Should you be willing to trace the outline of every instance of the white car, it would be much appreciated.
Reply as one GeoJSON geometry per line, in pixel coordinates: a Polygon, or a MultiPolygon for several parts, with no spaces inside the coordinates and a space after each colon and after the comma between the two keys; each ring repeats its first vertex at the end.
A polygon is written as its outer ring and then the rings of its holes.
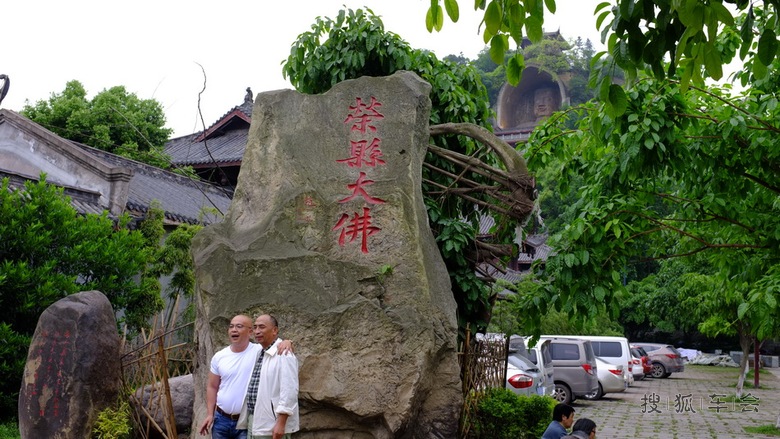
{"type": "Polygon", "coordinates": [[[529,396],[534,395],[545,395],[545,378],[544,374],[540,372],[539,368],[528,359],[519,354],[510,354],[507,359],[506,384],[505,388],[517,394],[529,396]]]}
{"type": "Polygon", "coordinates": [[[581,338],[590,341],[595,355],[603,360],[612,364],[621,365],[626,372],[626,376],[629,386],[634,384],[633,364],[633,360],[629,343],[627,338],[616,336],[608,336],[578,335],[577,338],[581,338]]]}
{"type": "Polygon", "coordinates": [[[597,373],[599,384],[597,390],[585,396],[586,400],[597,400],[602,398],[605,394],[623,392],[628,386],[625,371],[622,365],[617,365],[609,363],[597,356],[596,358],[597,366],[597,373]]]}
{"type": "Polygon", "coordinates": [[[554,373],[554,368],[552,365],[552,358],[549,351],[550,350],[549,341],[538,341],[534,347],[528,347],[530,337],[522,337],[518,335],[513,335],[510,337],[509,350],[509,356],[518,354],[529,360],[538,369],[542,376],[539,380],[539,385],[542,388],[537,387],[537,394],[542,395],[552,396],[555,390],[554,373]]]}

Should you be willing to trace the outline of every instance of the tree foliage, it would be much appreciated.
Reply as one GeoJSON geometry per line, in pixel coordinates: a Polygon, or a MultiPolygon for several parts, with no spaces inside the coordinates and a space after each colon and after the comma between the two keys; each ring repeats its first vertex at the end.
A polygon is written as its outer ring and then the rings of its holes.
{"type": "MultiPolygon", "coordinates": [[[[144,233],[127,229],[129,218],[123,217],[117,222],[105,215],[79,215],[61,189],[46,183],[45,176],[38,182],[26,182],[23,188],[12,188],[8,179],[4,179],[0,189],[0,338],[8,356],[4,355],[1,368],[9,372],[0,383],[4,395],[12,396],[18,394],[27,349],[41,312],[58,300],[79,291],[98,290],[107,296],[115,311],[122,314],[121,321],[133,331],[146,326],[147,319],[162,308],[159,282],[148,269],[150,259],[159,245],[162,222],[160,216],[142,223],[142,227],[157,232],[144,233]]],[[[3,413],[15,413],[15,399],[13,407],[3,406],[3,413]]]]}
{"type": "MultiPolygon", "coordinates": [[[[488,331],[509,334],[529,334],[526,316],[528,312],[524,298],[539,285],[531,278],[509,286],[502,282],[498,282],[496,288],[504,288],[515,293],[496,303],[494,307],[488,331]]],[[[613,319],[602,307],[594,318],[579,322],[570,315],[562,311],[548,310],[538,321],[540,334],[573,335],[609,335],[624,336],[624,330],[618,321],[613,319]]]]}
{"type": "MultiPolygon", "coordinates": [[[[601,2],[594,11],[595,27],[601,31],[601,40],[606,46],[606,50],[595,55],[593,83],[610,115],[614,117],[622,113],[625,96],[622,88],[613,83],[612,77],[617,69],[622,69],[631,83],[643,71],[659,80],[677,78],[684,89],[690,84],[702,86],[706,78],[719,79],[723,76],[723,65],[729,63],[736,53],[746,64],[755,79],[766,78],[780,46],[776,37],[780,31],[780,2],[770,1],[755,5],[747,0],[694,0],[686,1],[664,0],[616,0],[601,2]],[[742,20],[736,20],[729,8],[745,14],[742,20]]],[[[486,0],[474,2],[474,9],[485,11],[480,30],[484,41],[490,44],[490,53],[497,64],[502,63],[504,53],[511,49],[510,40],[519,48],[525,35],[533,42],[541,42],[543,34],[542,28],[545,11],[554,14],[557,6],[555,0],[486,0]]],[[[450,20],[457,22],[459,18],[459,2],[455,0],[443,0],[445,8],[441,7],[442,0],[433,0],[426,16],[426,26],[429,32],[443,28],[445,10],[450,20]]],[[[505,62],[510,83],[517,85],[525,62],[522,53],[517,52],[505,62]]]]}
{"type": "MultiPolygon", "coordinates": [[[[631,287],[633,293],[657,287],[656,293],[676,293],[676,298],[698,316],[699,328],[705,332],[752,333],[762,338],[777,334],[779,310],[777,303],[778,275],[778,182],[777,117],[777,36],[780,26],[777,1],[754,4],[744,0],[711,1],[625,0],[601,3],[593,13],[607,50],[592,57],[590,82],[600,100],[559,113],[534,133],[527,147],[532,170],[546,176],[546,190],[555,187],[566,220],[550,242],[557,252],[547,262],[537,284],[519,297],[527,314],[522,325],[539,331],[540,317],[551,307],[583,319],[594,318],[604,306],[615,316],[627,291],[625,283],[633,278],[639,282],[631,287]],[[707,270],[690,263],[674,281],[654,277],[643,280],[645,268],[671,258],[695,259],[705,258],[707,270]],[[731,89],[705,88],[705,79],[721,79],[724,65],[738,55],[746,68],[734,75],[747,90],[743,96],[732,97],[731,89]],[[616,70],[626,72],[626,87],[613,82],[616,70]]],[[[492,0],[475,3],[475,9],[484,10],[483,35],[493,61],[511,70],[528,62],[514,54],[503,61],[509,37],[519,46],[524,35],[539,43],[545,11],[555,13],[555,0],[492,0]]],[[[434,0],[426,18],[429,31],[442,27],[444,11],[434,0]]],[[[450,19],[457,22],[457,0],[445,0],[450,19]]],[[[518,75],[507,75],[509,82],[519,83],[518,75]]],[[[681,323],[658,321],[663,326],[681,323]]],[[[655,318],[649,313],[635,318],[655,318]]]]}
{"type": "Polygon", "coordinates": [[[0,191],[0,285],[3,292],[0,302],[0,321],[10,323],[16,331],[22,334],[32,334],[37,323],[37,318],[49,305],[68,295],[79,291],[98,290],[104,293],[117,311],[124,310],[125,321],[133,327],[139,328],[147,317],[160,309],[159,294],[142,289],[135,277],[144,270],[149,254],[147,248],[149,244],[140,233],[127,229],[128,218],[124,218],[117,224],[106,215],[79,215],[60,189],[46,183],[45,178],[36,183],[27,182],[23,189],[11,189],[6,178],[0,191]]]}
{"type": "Polygon", "coordinates": [[[562,195],[574,193],[576,201],[570,208],[570,222],[551,241],[557,253],[545,266],[546,287],[537,290],[542,303],[554,304],[556,309],[593,316],[598,312],[590,303],[604,303],[615,313],[626,290],[623,281],[632,268],[645,261],[700,257],[706,258],[706,270],[696,266],[663,288],[673,287],[677,294],[688,289],[698,292],[695,296],[701,331],[712,333],[738,328],[734,333],[758,331],[761,315],[764,338],[774,333],[768,327],[777,328],[778,307],[772,289],[780,259],[780,225],[777,218],[779,185],[777,170],[780,152],[774,147],[779,130],[772,125],[777,109],[775,91],[753,88],[740,98],[732,98],[722,90],[685,87],[678,80],[644,78],[627,89],[624,113],[612,118],[604,106],[589,105],[590,115],[580,121],[577,131],[565,129],[565,114],[534,133],[528,146],[531,152],[529,166],[539,169],[552,165],[561,171],[558,182],[562,195]]]}
{"type": "Polygon", "coordinates": [[[48,101],[41,100],[32,105],[27,103],[22,111],[23,115],[62,137],[155,166],[168,169],[171,159],[165,155],[163,148],[173,130],[165,127],[165,116],[160,104],[152,99],[140,99],[133,93],[128,93],[124,86],[116,86],[102,91],[88,101],[86,91],[80,82],[74,80],[67,83],[63,92],[59,94],[53,93],[48,101]]]}
{"type": "MultiPolygon", "coordinates": [[[[467,122],[487,127],[491,114],[485,89],[476,70],[468,65],[439,60],[431,52],[413,49],[397,35],[386,31],[380,18],[370,10],[341,10],[335,19],[318,17],[311,31],[301,34],[292,46],[290,55],[283,65],[283,73],[299,91],[307,93],[323,93],[340,81],[366,76],[385,76],[402,69],[415,72],[432,85],[431,125],[447,122],[467,122]]],[[[460,172],[451,163],[429,153],[423,171],[423,191],[431,225],[450,274],[456,299],[458,303],[461,322],[472,322],[484,328],[488,321],[490,291],[477,277],[467,254],[474,251],[474,238],[478,219],[473,203],[467,203],[444,190],[450,183],[438,170],[456,174],[460,172]]],[[[440,136],[433,139],[437,146],[471,156],[484,162],[495,165],[498,159],[487,151],[478,149],[472,140],[463,136],[440,136]]],[[[484,177],[468,171],[463,177],[484,182],[484,177]]]]}
{"type": "MultiPolygon", "coordinates": [[[[528,45],[522,52],[528,65],[533,65],[557,79],[559,74],[564,72],[570,75],[568,81],[568,91],[571,105],[578,105],[586,102],[595,97],[595,93],[588,85],[590,70],[590,63],[595,52],[589,39],[584,41],[579,37],[569,43],[555,36],[548,36],[536,44],[528,45]]],[[[508,82],[505,64],[498,64],[493,61],[490,54],[490,48],[486,46],[471,63],[479,72],[481,80],[486,87],[491,107],[496,105],[501,88],[508,82]]],[[[505,57],[512,57],[515,51],[508,51],[505,57]]]]}

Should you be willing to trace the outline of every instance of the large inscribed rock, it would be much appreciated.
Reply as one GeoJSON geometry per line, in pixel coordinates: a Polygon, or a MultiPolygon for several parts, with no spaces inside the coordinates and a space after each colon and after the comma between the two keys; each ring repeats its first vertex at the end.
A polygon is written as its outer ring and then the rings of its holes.
{"type": "Polygon", "coordinates": [[[194,427],[205,417],[205,382],[212,353],[226,345],[228,320],[236,313],[273,313],[280,321],[280,337],[293,340],[300,369],[301,432],[295,437],[316,438],[455,438],[462,399],[456,349],[456,306],[445,267],[431,234],[421,191],[421,171],[429,136],[430,86],[413,73],[401,72],[389,77],[359,79],[342,82],[323,95],[304,95],[286,89],[257,95],[249,138],[234,199],[224,222],[205,228],[193,241],[198,291],[197,329],[199,346],[194,427]]]}
{"type": "Polygon", "coordinates": [[[99,412],[117,401],[121,382],[120,343],[113,309],[107,297],[98,291],[88,291],[67,296],[48,307],[40,316],[28,353],[19,400],[19,426],[22,439],[81,439],[91,437],[91,431],[99,412]]]}

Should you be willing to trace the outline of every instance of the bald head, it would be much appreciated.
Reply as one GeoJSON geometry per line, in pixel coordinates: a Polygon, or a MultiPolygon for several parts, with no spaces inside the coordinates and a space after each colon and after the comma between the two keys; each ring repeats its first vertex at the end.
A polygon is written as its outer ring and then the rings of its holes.
{"type": "Polygon", "coordinates": [[[232,318],[228,328],[228,334],[231,344],[231,349],[235,352],[240,352],[247,348],[250,341],[252,330],[252,318],[243,314],[239,314],[232,318]]]}

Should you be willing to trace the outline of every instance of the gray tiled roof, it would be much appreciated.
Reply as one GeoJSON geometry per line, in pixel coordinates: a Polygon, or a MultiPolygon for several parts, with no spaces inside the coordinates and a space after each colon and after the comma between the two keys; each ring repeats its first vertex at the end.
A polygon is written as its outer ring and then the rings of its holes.
{"type": "Polygon", "coordinates": [[[171,162],[177,165],[192,166],[214,163],[223,163],[240,162],[243,157],[248,137],[248,126],[247,129],[234,129],[226,132],[222,135],[198,142],[199,133],[170,140],[165,146],[165,151],[171,158],[171,162]]]}
{"type": "Polygon", "coordinates": [[[532,255],[528,253],[519,253],[517,258],[518,262],[523,263],[532,263],[533,261],[540,260],[546,262],[548,258],[552,252],[552,248],[546,244],[540,244],[536,249],[534,254],[532,255]]]}
{"type": "MultiPolygon", "coordinates": [[[[551,253],[553,249],[545,243],[548,238],[547,234],[527,235],[522,243],[533,248],[534,254],[519,252],[516,259],[519,264],[530,264],[538,260],[545,262],[551,253]]],[[[524,276],[531,272],[527,270],[518,271],[508,267],[497,268],[493,265],[486,263],[481,263],[477,274],[481,279],[486,275],[494,280],[503,280],[513,284],[518,282],[524,276]]],[[[492,235],[491,231],[495,224],[495,219],[489,215],[481,215],[480,218],[478,235],[483,237],[492,235]]]]}
{"type": "MultiPolygon", "coordinates": [[[[99,215],[103,213],[105,209],[99,202],[99,194],[90,191],[86,191],[82,189],[71,187],[60,186],[64,191],[64,195],[70,197],[72,206],[81,214],[94,214],[99,215]]],[[[0,179],[9,178],[9,190],[16,190],[22,188],[26,182],[31,180],[30,176],[20,175],[12,171],[0,169],[0,179]]],[[[32,180],[37,181],[37,178],[32,178],[32,180]]]]}
{"type": "Polygon", "coordinates": [[[503,272],[492,266],[488,264],[481,264],[481,267],[488,275],[497,280],[499,279],[504,280],[510,283],[517,283],[522,277],[531,272],[527,271],[519,271],[507,268],[503,272]]]}
{"type": "MultiPolygon", "coordinates": [[[[127,183],[127,200],[119,198],[124,195],[124,185],[120,194],[102,194],[94,190],[51,182],[63,188],[65,194],[71,198],[72,205],[81,213],[100,213],[110,208],[102,197],[117,197],[113,202],[121,204],[110,210],[116,214],[124,210],[136,219],[142,218],[149,209],[153,201],[157,200],[164,211],[167,225],[194,223],[207,224],[219,221],[230,205],[231,197],[223,188],[197,179],[192,179],[149,165],[131,160],[108,152],[62,138],[13,111],[0,109],[0,123],[4,123],[62,153],[64,158],[87,168],[94,168],[96,173],[127,183]]],[[[20,187],[26,181],[37,180],[38,175],[23,175],[12,167],[20,165],[13,160],[5,160],[12,169],[0,169],[0,177],[9,177],[12,187],[20,187]]],[[[34,155],[40,153],[34,148],[21,148],[21,153],[34,155]]],[[[54,164],[69,172],[74,171],[65,164],[54,164]]]]}
{"type": "Polygon", "coordinates": [[[127,202],[127,208],[130,213],[143,214],[148,210],[153,200],[159,201],[167,220],[176,223],[211,223],[219,221],[220,217],[227,212],[231,200],[222,188],[195,179],[191,179],[180,175],[80,144],[72,142],[81,148],[100,158],[117,166],[127,167],[133,170],[133,176],[129,183],[129,190],[127,202]]]}
{"type": "Polygon", "coordinates": [[[71,204],[76,210],[78,212],[82,214],[93,214],[98,215],[102,214],[105,209],[98,203],[94,202],[86,202],[81,200],[75,199],[71,199],[71,204]]]}
{"type": "Polygon", "coordinates": [[[252,91],[248,90],[248,94],[243,104],[233,108],[224,115],[204,132],[197,133],[169,140],[165,146],[165,151],[171,158],[173,164],[195,166],[214,163],[223,164],[240,162],[243,158],[248,136],[249,123],[247,122],[251,117],[253,102],[250,95],[252,91]]]}

